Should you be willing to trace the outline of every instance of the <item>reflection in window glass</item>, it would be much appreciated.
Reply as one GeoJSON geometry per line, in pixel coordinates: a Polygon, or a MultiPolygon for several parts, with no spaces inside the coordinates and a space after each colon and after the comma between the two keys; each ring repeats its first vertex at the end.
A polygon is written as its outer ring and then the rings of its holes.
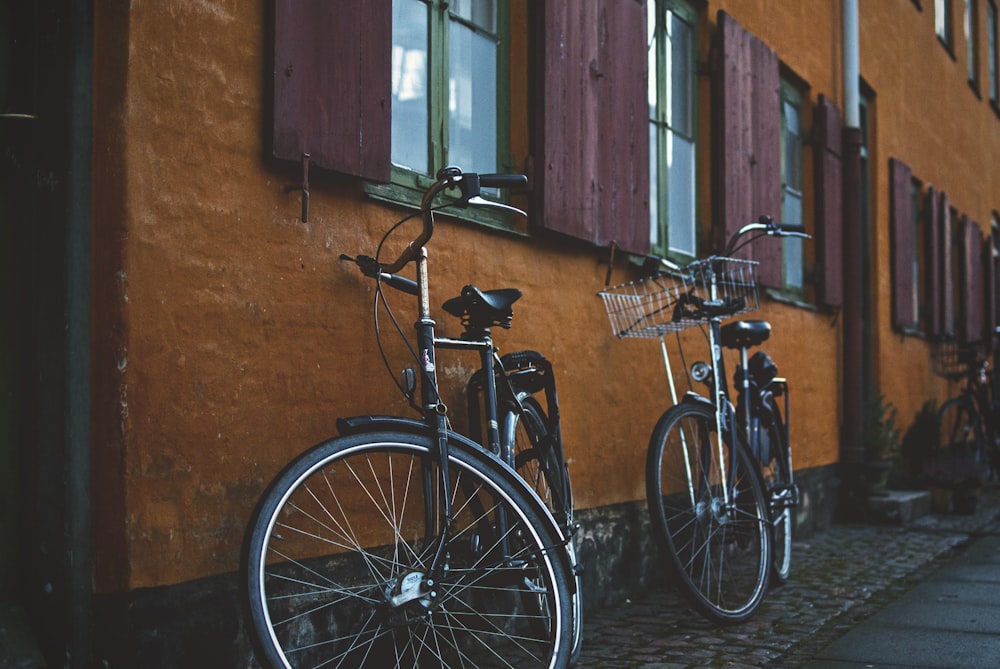
{"type": "Polygon", "coordinates": [[[991,101],[995,103],[998,102],[998,75],[997,10],[996,6],[991,0],[987,5],[988,68],[989,84],[989,96],[991,101]]]}
{"type": "Polygon", "coordinates": [[[428,95],[428,8],[421,0],[395,0],[393,4],[392,74],[392,117],[391,138],[393,163],[423,173],[428,173],[429,116],[428,95]]]}
{"type": "Polygon", "coordinates": [[[694,77],[696,48],[692,23],[694,15],[683,3],[662,0],[649,8],[647,30],[648,63],[649,71],[648,98],[650,109],[650,226],[651,245],[656,252],[691,258],[696,255],[696,170],[694,77]],[[681,9],[686,9],[687,19],[682,14],[681,9]]]}
{"type": "MultiPolygon", "coordinates": [[[[782,223],[799,225],[803,224],[802,163],[802,153],[803,149],[800,111],[801,95],[789,85],[782,85],[781,170],[783,188],[782,195],[782,223]]],[[[804,287],[803,252],[803,239],[790,237],[782,240],[784,275],[784,287],[799,293],[804,287]]]]}
{"type": "MultiPolygon", "coordinates": [[[[451,26],[449,60],[449,140],[448,151],[450,163],[472,171],[491,172],[497,168],[497,101],[496,97],[497,45],[492,35],[484,34],[460,22],[453,21],[451,26]]],[[[473,7],[495,4],[478,2],[473,7]]]]}

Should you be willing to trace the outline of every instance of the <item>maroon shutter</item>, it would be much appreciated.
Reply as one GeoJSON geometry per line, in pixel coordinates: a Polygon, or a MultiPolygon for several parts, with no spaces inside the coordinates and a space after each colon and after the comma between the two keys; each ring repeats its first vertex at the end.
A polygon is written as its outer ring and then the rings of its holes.
{"type": "Polygon", "coordinates": [[[939,224],[938,232],[941,256],[941,291],[942,297],[941,312],[941,334],[953,338],[956,334],[955,303],[954,299],[955,293],[954,280],[955,276],[953,264],[954,252],[954,243],[952,229],[953,224],[949,198],[943,191],[940,195],[939,224]]]}
{"type": "MultiPolygon", "coordinates": [[[[766,45],[748,32],[728,14],[720,10],[718,17],[721,59],[715,96],[717,136],[715,161],[717,166],[716,184],[719,204],[716,245],[720,249],[739,228],[765,214],[781,220],[780,149],[780,79],[777,55],[766,45]]],[[[782,287],[782,256],[780,242],[768,237],[764,243],[755,245],[752,256],[761,262],[759,279],[763,285],[782,287]]]]}
{"type": "Polygon", "coordinates": [[[832,307],[840,307],[843,303],[843,291],[842,268],[843,264],[842,221],[842,167],[841,158],[842,134],[840,113],[835,103],[820,94],[814,119],[815,139],[814,155],[815,171],[817,258],[819,281],[819,299],[822,304],[832,307]]]}
{"type": "Polygon", "coordinates": [[[344,173],[384,182],[390,179],[391,108],[390,99],[391,71],[391,3],[386,0],[356,0],[352,2],[335,3],[324,0],[275,0],[274,12],[273,153],[278,158],[298,161],[307,153],[314,165],[344,173]]]}
{"type": "Polygon", "coordinates": [[[917,325],[915,316],[916,310],[913,269],[915,246],[912,205],[912,173],[910,167],[896,159],[890,159],[890,186],[892,269],[892,315],[894,328],[910,328],[917,325]]]}
{"type": "Polygon", "coordinates": [[[960,275],[961,279],[962,313],[962,337],[965,342],[972,343],[981,341],[983,329],[983,297],[982,234],[978,223],[963,216],[961,223],[962,258],[963,262],[960,275]]]}
{"type": "Polygon", "coordinates": [[[983,298],[984,320],[984,338],[992,348],[993,335],[997,326],[997,317],[996,302],[997,298],[996,287],[997,272],[996,261],[994,257],[994,235],[989,235],[984,240],[981,256],[983,272],[983,298]]]}
{"type": "Polygon", "coordinates": [[[649,166],[645,7],[644,3],[601,0],[594,2],[554,0],[541,5],[544,34],[540,77],[541,118],[537,124],[541,131],[541,159],[535,173],[540,185],[544,227],[583,239],[602,246],[614,241],[621,248],[639,254],[649,253],[649,166]]]}
{"type": "Polygon", "coordinates": [[[926,329],[928,335],[934,338],[943,336],[943,296],[942,251],[940,235],[940,201],[936,189],[928,184],[925,199],[925,246],[924,250],[925,272],[925,293],[927,301],[926,329]]]}

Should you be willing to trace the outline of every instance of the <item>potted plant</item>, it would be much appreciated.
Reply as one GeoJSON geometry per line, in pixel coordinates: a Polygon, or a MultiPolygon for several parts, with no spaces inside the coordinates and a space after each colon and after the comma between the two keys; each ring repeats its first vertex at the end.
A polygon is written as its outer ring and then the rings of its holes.
{"type": "Polygon", "coordinates": [[[877,392],[863,404],[861,437],[864,454],[864,468],[869,494],[878,494],[884,491],[893,462],[900,448],[901,433],[896,425],[897,409],[892,403],[887,401],[882,392],[877,392]]]}

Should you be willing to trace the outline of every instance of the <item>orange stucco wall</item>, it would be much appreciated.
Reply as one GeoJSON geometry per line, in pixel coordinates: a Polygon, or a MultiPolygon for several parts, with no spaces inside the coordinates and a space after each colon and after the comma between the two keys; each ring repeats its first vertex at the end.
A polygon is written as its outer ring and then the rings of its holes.
{"type": "MultiPolygon", "coordinates": [[[[306,447],[335,433],[335,417],[364,413],[409,413],[378,358],[371,319],[372,285],[337,259],[340,253],[370,253],[399,212],[367,199],[357,181],[313,171],[310,222],[299,221],[299,194],[284,191],[301,178],[296,167],[270,161],[265,97],[267,34],[264,2],[95,2],[98,35],[95,98],[95,298],[94,505],[98,588],[106,591],[167,584],[236,569],[242,532],[257,497],[282,464],[306,447]]],[[[438,305],[470,282],[485,288],[515,286],[524,290],[511,331],[496,334],[503,351],[530,347],[544,352],[555,364],[576,502],[582,508],[644,498],[644,453],[651,428],[666,404],[663,368],[656,342],[614,339],[596,292],[603,287],[608,253],[559,239],[498,233],[460,223],[442,222],[430,244],[433,302],[438,305]]],[[[1000,135],[993,113],[959,114],[970,95],[961,64],[946,57],[934,38],[932,16],[904,2],[862,4],[862,73],[878,95],[874,156],[878,371],[881,387],[906,417],[942,387],[930,373],[924,342],[891,334],[889,323],[887,160],[898,155],[920,176],[949,191],[956,206],[983,222],[1000,203],[1000,185],[983,157],[1000,155],[1000,135]],[[957,109],[923,110],[924,99],[956,99],[957,109]],[[984,131],[991,143],[985,153],[978,137],[984,131]]],[[[833,314],[768,302],[759,314],[775,325],[768,349],[793,387],[793,441],[798,468],[836,463],[839,438],[840,321],[833,314]]],[[[708,2],[701,42],[706,60],[717,9],[723,8],[777,51],[783,62],[808,84],[811,101],[822,93],[840,103],[840,1],[788,0],[781,2],[708,2]]],[[[461,412],[459,391],[476,360],[448,352],[440,360],[452,407],[461,412]]],[[[700,188],[704,221],[711,220],[707,177],[700,188]]],[[[411,305],[400,299],[400,323],[412,323],[411,305]]],[[[458,334],[457,323],[438,311],[444,332],[458,334]]],[[[395,367],[406,365],[400,346],[389,344],[395,367]]],[[[706,78],[701,129],[709,132],[706,78]]],[[[631,278],[620,264],[614,280],[631,278]]]]}

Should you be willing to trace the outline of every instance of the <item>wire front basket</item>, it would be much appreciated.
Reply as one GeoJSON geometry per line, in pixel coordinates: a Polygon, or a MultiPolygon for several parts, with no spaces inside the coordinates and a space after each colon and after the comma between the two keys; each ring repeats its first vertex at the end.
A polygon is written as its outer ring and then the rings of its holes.
{"type": "Polygon", "coordinates": [[[931,352],[932,369],[936,375],[951,380],[961,379],[967,372],[976,359],[976,352],[967,345],[962,345],[954,341],[940,341],[932,343],[931,352]]]}
{"type": "Polygon", "coordinates": [[[694,262],[675,272],[664,273],[606,289],[598,293],[605,305],[614,335],[618,337],[655,338],[669,332],[676,332],[702,323],[713,317],[729,317],[759,309],[756,272],[757,261],[718,257],[711,257],[704,260],[694,262]]]}

